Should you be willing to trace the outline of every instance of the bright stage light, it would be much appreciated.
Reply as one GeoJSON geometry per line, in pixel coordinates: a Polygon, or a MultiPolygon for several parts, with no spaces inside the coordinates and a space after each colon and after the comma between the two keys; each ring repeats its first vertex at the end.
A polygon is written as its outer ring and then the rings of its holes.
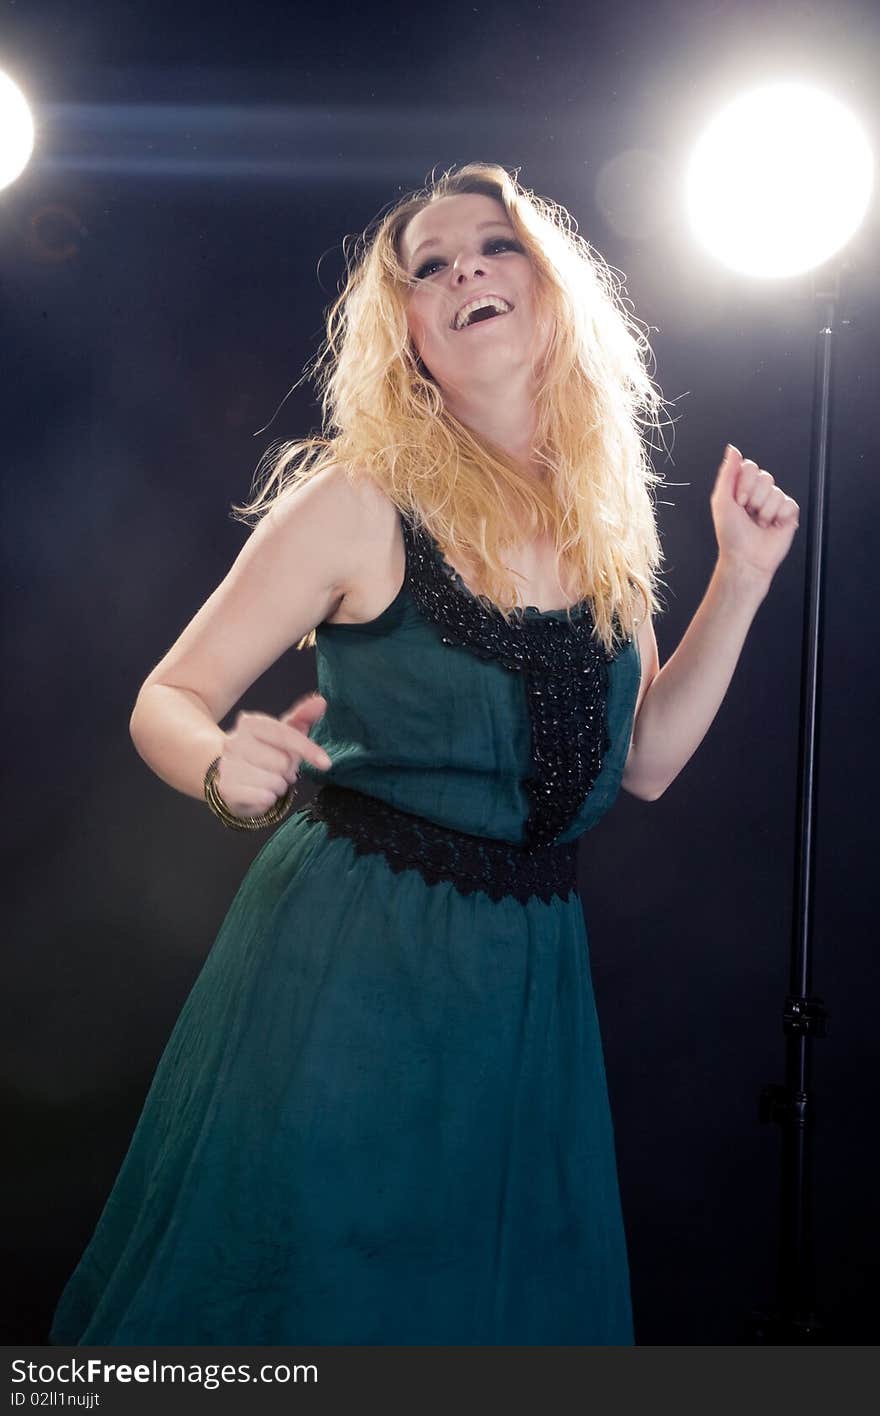
{"type": "Polygon", "coordinates": [[[28,104],[20,89],[6,73],[0,70],[0,190],[14,181],[25,167],[33,148],[34,127],[28,104]]]}
{"type": "Polygon", "coordinates": [[[852,114],[836,99],[804,84],[788,81],[749,91],[724,109],[708,127],[693,151],[686,175],[686,200],[692,226],[699,239],[726,265],[755,276],[785,276],[798,274],[829,259],[850,238],[863,218],[873,186],[873,160],[867,138],[852,114]]]}

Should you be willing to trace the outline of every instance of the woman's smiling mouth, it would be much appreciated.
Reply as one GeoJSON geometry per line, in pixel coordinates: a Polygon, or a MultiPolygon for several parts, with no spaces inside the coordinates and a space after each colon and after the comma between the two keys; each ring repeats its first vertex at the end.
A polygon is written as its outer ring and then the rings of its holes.
{"type": "Polygon", "coordinates": [[[514,307],[510,302],[497,295],[491,293],[486,295],[472,298],[460,308],[452,322],[452,328],[456,331],[473,327],[478,323],[487,323],[490,319],[499,317],[512,311],[514,307]]]}

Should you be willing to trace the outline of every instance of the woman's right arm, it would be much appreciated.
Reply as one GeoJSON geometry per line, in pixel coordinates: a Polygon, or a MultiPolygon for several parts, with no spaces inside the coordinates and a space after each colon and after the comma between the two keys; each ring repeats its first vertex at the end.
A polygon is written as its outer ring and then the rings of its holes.
{"type": "MultiPolygon", "coordinates": [[[[369,504],[363,489],[352,486],[342,469],[333,465],[298,487],[258,523],[226,576],[141,686],[130,722],[130,734],[140,756],[163,781],[189,796],[203,798],[205,773],[210,763],[227,749],[231,735],[218,726],[244,693],[283,653],[332,613],[356,574],[363,551],[365,516],[369,504]]],[[[258,716],[259,742],[250,750],[269,801],[282,792],[294,774],[283,775],[283,767],[303,757],[318,766],[326,766],[326,756],[317,744],[288,724],[259,715],[239,714],[236,729],[248,718],[252,729],[258,716]]]]}

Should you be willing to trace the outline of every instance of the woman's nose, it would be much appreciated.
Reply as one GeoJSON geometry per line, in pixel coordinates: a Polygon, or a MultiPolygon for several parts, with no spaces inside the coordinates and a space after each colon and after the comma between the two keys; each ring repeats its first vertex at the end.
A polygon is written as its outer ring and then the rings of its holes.
{"type": "Polygon", "coordinates": [[[485,273],[481,264],[481,257],[478,255],[462,256],[456,259],[454,266],[454,276],[458,282],[463,276],[472,277],[473,275],[485,273]]]}

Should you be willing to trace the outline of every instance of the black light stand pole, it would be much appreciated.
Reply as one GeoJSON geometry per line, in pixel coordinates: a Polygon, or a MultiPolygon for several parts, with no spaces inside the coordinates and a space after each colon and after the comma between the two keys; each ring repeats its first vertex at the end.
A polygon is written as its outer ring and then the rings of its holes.
{"type": "Polygon", "coordinates": [[[812,1240],[812,1147],[815,1118],[811,1087],[812,1039],[826,1034],[828,1014],[820,998],[812,994],[812,934],[817,806],[816,775],[822,658],[830,444],[830,414],[835,344],[835,321],[840,293],[840,268],[836,263],[813,274],[812,295],[819,320],[816,353],[807,534],[807,556],[802,649],[801,703],[793,923],[789,990],[783,1014],[786,1054],[785,1085],[769,1084],[762,1089],[759,1110],[760,1122],[775,1122],[781,1129],[780,1212],[776,1306],[771,1311],[752,1311],[747,1321],[746,1343],[777,1345],[814,1344],[823,1342],[823,1324],[816,1311],[812,1240]]]}

